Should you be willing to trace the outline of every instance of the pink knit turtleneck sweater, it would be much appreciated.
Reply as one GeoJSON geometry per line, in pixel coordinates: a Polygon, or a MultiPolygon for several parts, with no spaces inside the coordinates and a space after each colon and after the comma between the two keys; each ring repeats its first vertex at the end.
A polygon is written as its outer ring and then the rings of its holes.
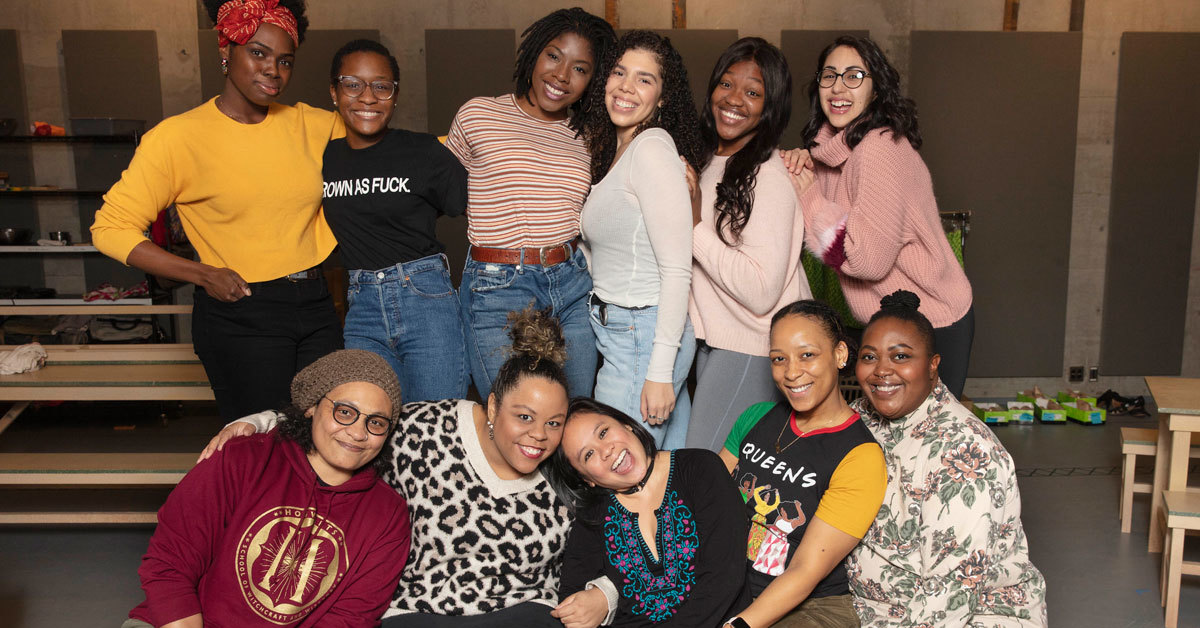
{"type": "Polygon", "coordinates": [[[826,125],[818,134],[811,152],[815,166],[816,181],[799,198],[805,221],[806,246],[828,260],[840,229],[844,228],[844,260],[837,268],[843,293],[854,316],[864,322],[878,309],[880,298],[899,289],[910,290],[921,298],[921,310],[936,328],[949,326],[964,316],[972,304],[971,285],[949,246],[941,223],[928,169],[905,137],[895,138],[889,129],[874,129],[853,150],[846,145],[843,132],[826,125]]]}

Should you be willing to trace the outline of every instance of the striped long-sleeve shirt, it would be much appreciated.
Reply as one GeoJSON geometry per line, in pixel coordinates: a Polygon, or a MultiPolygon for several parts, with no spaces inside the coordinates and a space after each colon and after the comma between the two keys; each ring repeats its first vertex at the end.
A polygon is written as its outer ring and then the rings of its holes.
{"type": "Polygon", "coordinates": [[[576,137],[565,121],[553,122],[537,119],[521,110],[512,94],[495,97],[477,97],[464,104],[454,118],[446,143],[468,172],[468,235],[471,245],[508,248],[550,246],[570,241],[579,235],[579,214],[590,187],[590,158],[582,139],[576,137]]]}

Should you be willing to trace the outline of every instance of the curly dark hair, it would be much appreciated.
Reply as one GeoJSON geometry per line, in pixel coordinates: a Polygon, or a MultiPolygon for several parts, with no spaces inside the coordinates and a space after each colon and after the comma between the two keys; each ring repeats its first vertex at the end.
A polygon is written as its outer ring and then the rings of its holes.
{"type": "Polygon", "coordinates": [[[681,57],[668,38],[648,30],[633,30],[621,37],[606,57],[592,83],[587,99],[588,103],[582,113],[582,135],[591,154],[591,168],[593,183],[598,183],[610,169],[615,157],[617,141],[616,133],[605,104],[606,82],[618,60],[628,50],[644,50],[654,55],[660,67],[663,84],[662,95],[663,105],[636,129],[635,136],[648,128],[660,127],[667,131],[672,138],[680,155],[698,172],[703,169],[707,154],[700,134],[699,123],[689,84],[686,70],[681,57]]]}
{"type": "Polygon", "coordinates": [[[720,143],[713,112],[712,96],[723,76],[733,65],[743,61],[752,61],[758,66],[764,82],[763,112],[752,138],[727,161],[721,181],[717,183],[714,207],[717,236],[728,246],[739,244],[741,231],[749,221],[753,204],[756,178],[760,165],[771,158],[790,119],[792,80],[787,62],[778,48],[760,37],[745,37],[732,44],[717,61],[709,80],[706,101],[701,113],[702,135],[706,145],[705,166],[720,143]]]}
{"type": "Polygon", "coordinates": [[[846,35],[839,37],[822,51],[818,58],[816,69],[809,87],[810,117],[802,132],[802,144],[805,149],[815,145],[815,138],[827,120],[820,103],[819,86],[816,77],[824,67],[827,58],[836,47],[845,46],[853,48],[863,60],[873,82],[874,97],[862,114],[847,126],[845,138],[848,147],[853,150],[868,132],[878,128],[886,128],[896,136],[904,136],[915,149],[920,149],[922,142],[919,130],[917,109],[914,100],[902,96],[899,75],[878,45],[871,38],[846,35]]]}
{"type": "MultiPolygon", "coordinates": [[[[278,421],[276,427],[277,437],[297,443],[307,453],[314,451],[315,445],[312,435],[312,419],[304,415],[305,411],[290,403],[280,412],[285,416],[278,421]]],[[[393,450],[392,437],[395,433],[399,421],[393,421],[378,453],[366,466],[373,468],[378,476],[382,477],[390,465],[393,457],[393,450]]]]}
{"type": "Polygon", "coordinates": [[[789,316],[802,316],[817,323],[825,331],[835,347],[839,341],[846,345],[848,352],[847,359],[844,367],[839,370],[839,374],[847,374],[853,372],[857,348],[852,338],[847,333],[840,317],[834,309],[823,301],[814,299],[807,299],[793,302],[781,308],[772,316],[770,327],[772,331],[779,322],[789,316]]]}
{"type": "MultiPolygon", "coordinates": [[[[514,93],[519,98],[527,98],[532,84],[532,75],[538,59],[550,41],[565,33],[574,33],[587,40],[591,46],[593,57],[593,69],[601,63],[616,40],[615,32],[608,22],[578,7],[567,9],[559,9],[536,21],[521,33],[522,40],[518,48],[513,78],[515,83],[514,93]]],[[[578,133],[581,129],[578,120],[582,111],[586,106],[586,88],[583,96],[568,108],[569,127],[578,133]]],[[[593,85],[600,74],[594,69],[588,89],[593,85]]]]}
{"type": "MultiPolygon", "coordinates": [[[[279,6],[288,9],[293,15],[297,22],[297,26],[298,42],[302,44],[305,39],[305,34],[309,25],[309,22],[305,14],[306,10],[306,5],[305,0],[280,0],[279,6]]],[[[217,20],[218,10],[229,0],[203,0],[204,7],[209,18],[214,24],[217,20]]]]}
{"type": "Polygon", "coordinates": [[[871,326],[881,319],[894,319],[908,322],[914,325],[930,356],[936,354],[936,347],[934,329],[930,321],[919,309],[921,301],[918,295],[909,291],[901,289],[883,297],[880,301],[880,309],[872,315],[864,329],[864,335],[871,326]]]}
{"type": "Polygon", "coordinates": [[[531,306],[522,311],[508,313],[509,335],[512,340],[512,354],[499,369],[491,389],[498,403],[526,377],[540,377],[559,384],[569,392],[569,385],[563,366],[567,357],[565,340],[559,320],[553,314],[550,308],[539,310],[531,306]]]}
{"type": "Polygon", "coordinates": [[[337,51],[332,59],[330,73],[330,85],[338,85],[338,78],[341,74],[341,68],[345,57],[358,52],[366,52],[378,54],[388,61],[392,74],[392,80],[398,80],[399,76],[398,62],[387,47],[376,41],[368,39],[357,39],[348,42],[337,51]]]}
{"type": "MultiPolygon", "coordinates": [[[[596,525],[600,522],[586,518],[591,507],[614,491],[601,487],[589,486],[580,474],[571,464],[567,453],[560,445],[543,468],[543,474],[556,492],[585,524],[596,525]]],[[[658,451],[652,435],[636,420],[616,408],[590,398],[576,397],[571,400],[564,426],[580,413],[597,414],[611,418],[631,430],[643,447],[648,461],[652,460],[658,451]]]]}

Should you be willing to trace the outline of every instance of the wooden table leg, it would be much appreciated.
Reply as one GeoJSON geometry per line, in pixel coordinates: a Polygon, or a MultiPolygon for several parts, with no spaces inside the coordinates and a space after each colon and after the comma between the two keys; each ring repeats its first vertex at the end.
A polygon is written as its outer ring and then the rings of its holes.
{"type": "Polygon", "coordinates": [[[1171,431],[1172,444],[1167,486],[1167,490],[1174,491],[1186,491],[1188,483],[1188,469],[1190,461],[1189,452],[1190,448],[1191,432],[1180,430],[1171,431]]]}
{"type": "Polygon", "coordinates": [[[1167,486],[1171,441],[1169,427],[1168,415],[1160,413],[1158,417],[1158,438],[1151,495],[1151,502],[1148,549],[1149,553],[1158,553],[1162,551],[1163,543],[1163,532],[1159,525],[1158,518],[1162,500],[1162,494],[1167,486]]]}
{"type": "Polygon", "coordinates": [[[13,405],[0,419],[0,433],[6,430],[26,408],[30,405],[30,401],[16,401],[13,405]]]}

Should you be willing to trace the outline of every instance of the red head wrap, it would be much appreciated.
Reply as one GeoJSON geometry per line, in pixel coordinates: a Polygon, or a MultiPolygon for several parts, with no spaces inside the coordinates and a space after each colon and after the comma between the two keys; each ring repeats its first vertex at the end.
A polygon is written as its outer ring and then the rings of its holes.
{"type": "Polygon", "coordinates": [[[289,9],[279,6],[279,0],[230,0],[219,7],[215,26],[219,36],[218,45],[223,47],[232,42],[241,45],[247,44],[262,23],[268,23],[279,27],[289,34],[295,45],[299,45],[298,27],[296,19],[289,9]]]}

